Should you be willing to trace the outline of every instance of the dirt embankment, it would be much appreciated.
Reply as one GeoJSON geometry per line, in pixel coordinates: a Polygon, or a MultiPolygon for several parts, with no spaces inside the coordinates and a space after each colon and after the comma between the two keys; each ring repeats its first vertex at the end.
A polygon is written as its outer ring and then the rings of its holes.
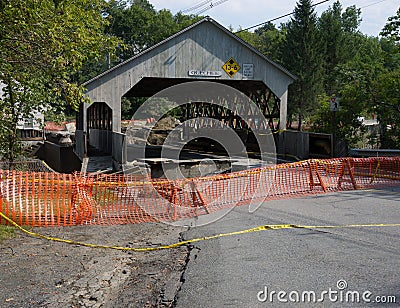
{"type": "MultiPolygon", "coordinates": [[[[0,307],[169,307],[173,305],[176,294],[180,287],[182,274],[187,263],[189,250],[187,247],[149,252],[127,252],[107,249],[91,248],[48,241],[19,234],[15,237],[0,244],[0,265],[2,270],[0,277],[0,307]]],[[[179,240],[182,229],[162,224],[146,224],[105,226],[87,226],[52,228],[35,228],[34,231],[57,237],[88,243],[134,247],[150,246],[173,243],[179,240]]]]}

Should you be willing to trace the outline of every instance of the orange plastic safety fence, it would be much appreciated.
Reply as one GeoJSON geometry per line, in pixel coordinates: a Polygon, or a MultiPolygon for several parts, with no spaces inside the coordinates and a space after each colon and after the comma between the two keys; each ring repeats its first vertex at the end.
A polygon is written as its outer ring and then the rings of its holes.
{"type": "MultiPolygon", "coordinates": [[[[163,221],[174,221],[206,214],[240,205],[277,199],[306,195],[400,184],[400,158],[347,158],[320,160],[309,160],[300,162],[271,166],[221,175],[179,180],[150,179],[146,176],[90,174],[65,174],[41,172],[27,172],[11,170],[0,170],[0,208],[3,213],[21,225],[42,226],[67,226],[85,224],[118,224],[163,221]]],[[[0,223],[6,223],[0,217],[0,223]]]]}

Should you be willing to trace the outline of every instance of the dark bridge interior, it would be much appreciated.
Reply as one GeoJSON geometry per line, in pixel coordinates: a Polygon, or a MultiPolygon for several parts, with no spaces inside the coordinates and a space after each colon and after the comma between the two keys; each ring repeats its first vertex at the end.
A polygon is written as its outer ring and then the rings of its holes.
{"type": "MultiPolygon", "coordinates": [[[[270,128],[274,131],[278,130],[280,115],[280,100],[262,81],[256,80],[217,80],[203,79],[173,78],[163,78],[145,77],[132,87],[123,97],[150,97],[165,89],[178,84],[196,81],[210,81],[230,86],[246,95],[259,107],[266,119],[270,128]]],[[[196,115],[186,113],[187,118],[193,118],[197,116],[205,116],[198,113],[199,109],[196,107],[196,115]]]]}

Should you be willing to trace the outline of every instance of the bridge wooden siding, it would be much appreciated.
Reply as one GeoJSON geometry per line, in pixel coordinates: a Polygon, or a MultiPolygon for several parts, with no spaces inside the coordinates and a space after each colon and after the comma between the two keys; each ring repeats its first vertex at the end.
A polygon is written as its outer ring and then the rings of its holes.
{"type": "MultiPolygon", "coordinates": [[[[182,80],[206,80],[239,85],[235,88],[241,89],[239,83],[244,83],[248,84],[254,82],[254,87],[260,83],[264,85],[261,94],[253,91],[253,95],[257,94],[258,98],[266,96],[265,92],[272,92],[275,99],[272,107],[270,116],[279,116],[280,129],[285,129],[287,114],[287,100],[288,86],[297,78],[288,71],[268,58],[212,19],[207,17],[156,45],[140,53],[128,60],[99,75],[86,83],[87,95],[93,102],[102,102],[111,108],[112,114],[111,120],[113,133],[119,133],[121,129],[121,96],[144,96],[139,85],[148,78],[160,78],[178,83],[182,80]],[[223,71],[222,67],[232,57],[242,68],[232,77],[223,71]],[[194,77],[187,74],[190,70],[213,71],[221,71],[222,75],[218,77],[194,77]],[[243,72],[243,64],[253,64],[253,78],[246,77],[243,72]]],[[[88,112],[89,104],[82,107],[81,125],[77,125],[88,134],[88,112]]],[[[103,144],[99,141],[93,140],[89,141],[94,144],[103,144]]],[[[113,154],[119,149],[112,149],[113,154]]],[[[147,92],[149,96],[156,94],[147,92]]],[[[77,139],[77,143],[83,141],[77,139]]],[[[252,93],[244,93],[248,95],[252,93]]]]}

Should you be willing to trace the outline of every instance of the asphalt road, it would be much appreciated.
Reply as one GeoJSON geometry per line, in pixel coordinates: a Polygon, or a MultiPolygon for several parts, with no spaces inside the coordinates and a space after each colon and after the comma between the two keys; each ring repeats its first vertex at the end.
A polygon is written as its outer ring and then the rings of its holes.
{"type": "MultiPolygon", "coordinates": [[[[184,282],[176,300],[176,307],[324,307],[400,307],[400,227],[356,227],[354,228],[320,229],[293,229],[271,230],[219,238],[196,243],[191,253],[184,276],[184,282]],[[393,301],[396,296],[396,304],[378,303],[378,301],[393,301]],[[356,304],[358,294],[360,298],[356,304]]],[[[194,228],[184,233],[186,239],[246,229],[268,224],[327,225],[371,224],[400,224],[400,187],[378,190],[354,191],[337,193],[294,199],[265,202],[255,213],[249,213],[246,206],[237,208],[222,219],[206,226],[194,228]]]]}

